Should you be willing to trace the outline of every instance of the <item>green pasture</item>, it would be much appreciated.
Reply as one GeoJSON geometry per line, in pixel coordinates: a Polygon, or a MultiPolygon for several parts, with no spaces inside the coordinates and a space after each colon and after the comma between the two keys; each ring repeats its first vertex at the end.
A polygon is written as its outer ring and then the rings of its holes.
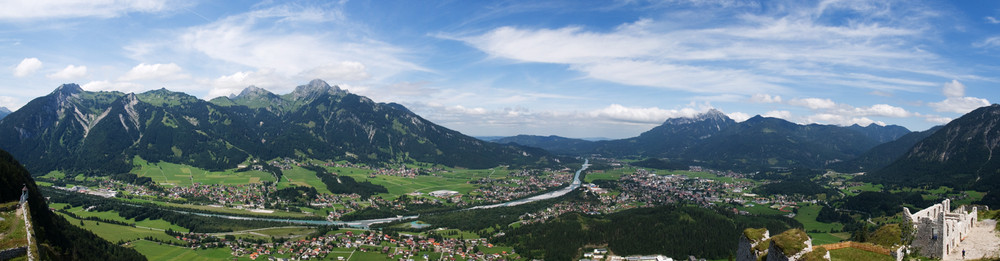
{"type": "Polygon", "coordinates": [[[879,184],[865,183],[860,184],[862,185],[848,187],[841,191],[850,196],[854,196],[859,194],[851,191],[856,190],[862,192],[878,192],[883,190],[883,185],[879,184]]]}
{"type": "Polygon", "coordinates": [[[138,228],[88,220],[83,220],[83,226],[80,225],[81,220],[59,213],[63,217],[72,224],[90,231],[96,234],[100,237],[111,242],[127,241],[132,241],[142,239],[148,237],[152,237],[159,240],[175,242],[179,244],[184,243],[166,234],[162,231],[146,228],[138,228]]]}
{"type": "MultiPolygon", "coordinates": [[[[103,219],[135,224],[138,226],[163,230],[171,229],[172,230],[182,232],[188,232],[188,229],[173,224],[167,221],[160,219],[152,220],[148,219],[136,222],[135,219],[126,219],[118,214],[118,212],[112,211],[97,212],[95,211],[84,211],[82,207],[75,207],[66,210],[82,218],[95,217],[103,219]]],[[[62,203],[54,203],[49,206],[56,209],[60,209],[67,205],[62,203]]]]}
{"type": "Polygon", "coordinates": [[[821,245],[826,244],[837,243],[846,240],[851,237],[849,232],[845,232],[843,233],[807,233],[812,240],[812,245],[821,245]]]}
{"type": "MultiPolygon", "coordinates": [[[[195,249],[193,250],[188,248],[162,244],[155,242],[143,240],[132,242],[132,247],[152,261],[198,261],[221,260],[234,260],[228,248],[195,249]]],[[[235,260],[250,260],[249,257],[240,257],[235,260]]]]}
{"type": "Polygon", "coordinates": [[[233,214],[252,215],[265,217],[286,218],[299,218],[311,216],[305,213],[299,212],[291,212],[279,210],[276,210],[272,213],[263,213],[253,212],[249,210],[214,206],[203,205],[183,204],[141,199],[136,199],[123,199],[123,201],[141,203],[151,203],[164,206],[174,207],[191,210],[197,212],[198,210],[203,211],[214,212],[226,214],[233,214]]]}
{"type": "Polygon", "coordinates": [[[843,225],[839,223],[825,223],[817,221],[816,219],[823,206],[812,204],[801,205],[800,206],[794,219],[802,223],[805,231],[820,231],[825,232],[838,231],[842,229],[843,225]]]}
{"type": "Polygon", "coordinates": [[[445,238],[460,239],[472,239],[481,238],[478,234],[457,229],[447,229],[443,230],[435,230],[434,233],[440,235],[445,238]]]}
{"type": "Polygon", "coordinates": [[[873,252],[852,248],[841,248],[843,249],[832,250],[830,251],[831,259],[833,261],[853,261],[857,260],[880,261],[890,261],[895,259],[890,256],[878,254],[873,252]]]}
{"type": "Polygon", "coordinates": [[[627,167],[625,168],[621,168],[605,170],[599,172],[593,171],[585,171],[584,183],[590,183],[596,180],[611,180],[615,181],[621,178],[620,177],[625,175],[634,174],[636,170],[635,168],[627,167]]]}
{"type": "Polygon", "coordinates": [[[25,223],[21,215],[17,215],[17,210],[11,210],[9,211],[0,212],[0,218],[3,218],[3,221],[0,221],[0,249],[5,249],[27,245],[25,223]]]}
{"type": "Polygon", "coordinates": [[[762,215],[787,215],[788,213],[777,210],[772,208],[768,205],[755,205],[752,207],[747,207],[743,206],[737,207],[737,209],[747,211],[753,214],[762,215]]]}
{"type": "Polygon", "coordinates": [[[228,170],[220,172],[214,172],[191,166],[166,162],[152,163],[137,157],[132,162],[137,166],[132,172],[141,177],[149,177],[162,186],[190,186],[194,183],[207,184],[241,185],[241,184],[260,183],[264,181],[274,181],[274,177],[268,173],[260,171],[235,172],[235,170],[228,170]]]}
{"type": "Polygon", "coordinates": [[[258,230],[253,231],[253,232],[265,235],[272,236],[276,238],[288,238],[295,239],[307,236],[312,233],[317,231],[313,228],[301,227],[295,228],[273,228],[258,230]]]}
{"type": "Polygon", "coordinates": [[[370,179],[368,174],[353,174],[341,172],[341,175],[350,176],[359,182],[368,181],[372,183],[386,187],[389,193],[381,196],[391,199],[401,195],[418,191],[426,193],[438,190],[453,190],[463,194],[467,194],[476,188],[478,185],[468,184],[471,179],[467,176],[463,177],[454,177],[452,178],[440,176],[418,176],[411,178],[394,176],[380,175],[370,179]]]}
{"type": "Polygon", "coordinates": [[[656,175],[683,175],[692,178],[696,177],[698,178],[714,180],[728,183],[741,182],[751,182],[756,183],[756,181],[749,179],[737,179],[729,177],[721,176],[716,175],[708,172],[699,172],[683,170],[656,170],[656,175]]]}
{"type": "Polygon", "coordinates": [[[277,185],[279,189],[290,187],[294,185],[299,186],[311,187],[315,188],[318,192],[327,194],[331,193],[323,182],[316,176],[316,172],[308,170],[301,167],[295,166],[290,170],[286,170],[282,171],[283,175],[282,180],[277,185]]]}

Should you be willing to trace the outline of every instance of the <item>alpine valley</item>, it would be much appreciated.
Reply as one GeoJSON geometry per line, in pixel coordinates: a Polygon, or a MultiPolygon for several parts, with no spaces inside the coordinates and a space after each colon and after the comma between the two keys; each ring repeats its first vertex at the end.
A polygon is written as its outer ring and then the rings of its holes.
{"type": "Polygon", "coordinates": [[[759,116],[737,122],[714,108],[694,117],[673,118],[633,138],[597,141],[549,136],[520,135],[483,141],[436,124],[395,103],[379,103],[316,79],[282,96],[251,85],[237,95],[206,100],[164,89],[138,93],[85,91],[77,84],[66,84],[8,114],[0,109],[0,229],[3,249],[23,249],[17,258],[48,260],[378,260],[564,260],[625,258],[735,258],[742,239],[763,238],[756,228],[767,228],[772,251],[781,251],[788,235],[805,235],[810,250],[828,251],[834,260],[890,259],[890,251],[912,243],[917,232],[903,215],[903,206],[922,210],[946,199],[954,205],[976,205],[981,219],[996,219],[1000,205],[1000,163],[992,157],[1000,141],[1000,104],[979,108],[945,125],[915,132],[896,125],[841,126],[797,123],[759,116]]]}

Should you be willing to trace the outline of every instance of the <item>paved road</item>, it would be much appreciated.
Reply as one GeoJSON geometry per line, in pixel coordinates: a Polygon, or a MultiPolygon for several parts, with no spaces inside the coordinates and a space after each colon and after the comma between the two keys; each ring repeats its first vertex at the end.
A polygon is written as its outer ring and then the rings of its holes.
{"type": "Polygon", "coordinates": [[[944,261],[955,260],[971,260],[989,257],[1000,257],[1000,234],[995,230],[997,221],[990,219],[981,221],[973,227],[969,235],[957,248],[942,259],[944,261]],[[965,259],[962,258],[962,252],[963,248],[966,252],[965,259]]]}

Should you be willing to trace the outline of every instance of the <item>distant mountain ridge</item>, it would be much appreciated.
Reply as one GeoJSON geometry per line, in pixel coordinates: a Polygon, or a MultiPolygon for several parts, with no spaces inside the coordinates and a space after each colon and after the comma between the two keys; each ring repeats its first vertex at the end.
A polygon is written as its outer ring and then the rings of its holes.
{"type": "Polygon", "coordinates": [[[66,170],[102,172],[126,172],[132,168],[131,161],[136,156],[152,161],[163,161],[186,164],[214,170],[231,168],[251,158],[302,157],[375,163],[417,161],[437,163],[453,166],[482,168],[505,164],[544,164],[549,158],[548,153],[542,150],[484,142],[427,121],[398,104],[377,103],[365,97],[349,93],[320,80],[315,80],[306,85],[299,86],[291,93],[279,96],[259,88],[249,87],[238,95],[205,101],[186,94],[162,89],[136,94],[116,92],[87,92],[75,84],[62,85],[50,94],[36,99],[0,121],[0,147],[19,158],[34,173],[44,173],[53,170],[66,170]]]}
{"type": "Polygon", "coordinates": [[[895,140],[880,144],[854,159],[833,164],[831,168],[840,172],[848,173],[859,172],[868,172],[878,170],[889,165],[909,151],[914,145],[933,134],[944,126],[935,126],[933,128],[923,131],[909,133],[895,140]]]}
{"type": "Polygon", "coordinates": [[[948,186],[958,189],[973,189],[981,191],[1000,189],[1000,157],[995,157],[995,152],[1000,151],[1000,105],[994,104],[972,111],[940,128],[908,149],[901,157],[884,168],[866,175],[865,179],[896,184],[940,186],[948,186]]]}
{"type": "Polygon", "coordinates": [[[492,140],[492,142],[503,144],[509,144],[511,143],[526,146],[542,148],[551,152],[559,154],[575,154],[586,153],[592,149],[593,142],[588,140],[568,138],[553,135],[549,136],[517,135],[518,136],[505,137],[492,140]]]}
{"type": "Polygon", "coordinates": [[[8,109],[9,108],[4,107],[0,107],[0,119],[2,119],[11,113],[13,112],[8,109]]]}
{"type": "Polygon", "coordinates": [[[650,157],[671,159],[676,165],[680,162],[734,169],[762,169],[778,167],[795,167],[822,168],[834,163],[853,159],[879,144],[890,141],[909,133],[906,128],[893,125],[886,126],[872,125],[862,127],[857,125],[846,127],[814,124],[800,125],[781,119],[756,116],[742,122],[736,122],[720,111],[713,109],[693,117],[681,117],[668,119],[662,124],[633,138],[591,142],[554,136],[518,136],[500,139],[495,142],[512,143],[543,148],[554,153],[575,155],[594,154],[618,157],[650,157]]]}

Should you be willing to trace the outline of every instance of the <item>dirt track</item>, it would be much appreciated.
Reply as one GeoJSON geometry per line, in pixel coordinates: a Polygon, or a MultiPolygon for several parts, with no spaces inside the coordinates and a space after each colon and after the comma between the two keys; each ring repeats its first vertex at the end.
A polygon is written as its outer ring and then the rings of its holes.
{"type": "Polygon", "coordinates": [[[956,248],[943,258],[942,261],[955,260],[963,260],[962,255],[963,248],[966,252],[964,260],[969,260],[987,257],[1000,257],[1000,236],[995,229],[997,220],[988,219],[980,221],[977,225],[973,227],[968,237],[956,248]]]}

